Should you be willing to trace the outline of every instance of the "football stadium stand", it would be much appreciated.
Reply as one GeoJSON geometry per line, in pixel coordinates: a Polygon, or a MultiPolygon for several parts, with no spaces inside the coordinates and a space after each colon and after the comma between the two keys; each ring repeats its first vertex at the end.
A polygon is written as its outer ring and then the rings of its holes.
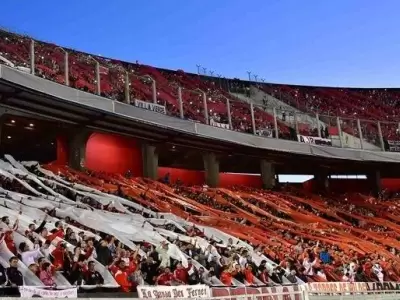
{"type": "Polygon", "coordinates": [[[397,144],[400,137],[399,124],[399,89],[359,89],[301,86],[249,82],[190,74],[180,70],[175,71],[159,69],[138,63],[129,63],[76,51],[7,32],[0,31],[0,63],[16,67],[41,77],[85,91],[98,94],[111,99],[165,113],[169,115],[196,121],[237,131],[251,133],[270,137],[322,144],[331,144],[335,146],[373,150],[397,150],[397,144]]]}
{"type": "MultiPolygon", "coordinates": [[[[399,161],[396,153],[385,157],[383,152],[400,152],[399,111],[400,91],[393,89],[360,89],[298,86],[218,78],[156,68],[138,63],[129,63],[76,51],[0,30],[0,63],[17,70],[22,74],[28,73],[56,83],[113,100],[132,107],[170,116],[173,122],[185,120],[225,129],[272,139],[291,140],[292,145],[317,144],[319,149],[356,148],[361,158],[335,160],[335,168],[348,168],[369,155],[375,158],[359,164],[362,170],[368,170],[368,180],[359,191],[354,181],[350,187],[331,189],[327,186],[333,175],[316,176],[314,186],[277,184],[273,164],[261,159],[261,175],[258,181],[223,184],[215,177],[220,175],[217,155],[209,153],[201,158],[205,172],[191,184],[188,178],[172,178],[167,167],[160,173],[159,162],[169,155],[178,155],[174,145],[163,158],[154,145],[146,144],[141,153],[143,166],[133,162],[138,171],[131,175],[131,170],[110,159],[107,170],[99,168],[100,160],[87,160],[88,136],[94,131],[79,130],[69,144],[57,137],[57,157],[50,163],[43,164],[36,161],[18,161],[6,153],[0,161],[0,292],[5,296],[68,298],[89,297],[189,298],[240,297],[256,294],[265,299],[398,299],[400,276],[400,223],[398,185],[389,191],[381,189],[378,162],[389,169],[399,161]]],[[[124,152],[113,152],[119,161],[140,151],[124,143],[124,152]]],[[[276,160],[296,161],[295,150],[292,159],[290,153],[274,154],[276,160]]],[[[98,155],[113,151],[102,139],[103,148],[89,149],[98,155]]],[[[15,119],[5,120],[0,116],[0,122],[15,127],[15,119]]],[[[314,165],[328,165],[328,155],[314,165]]],[[[246,165],[248,161],[241,162],[231,160],[231,164],[246,165]]],[[[225,148],[221,148],[224,156],[233,157],[225,148]]],[[[166,126],[163,142],[169,138],[166,126]]],[[[0,142],[13,136],[0,136],[0,142]]],[[[37,125],[28,122],[29,130],[37,125]]],[[[48,134],[61,128],[54,126],[48,134]]],[[[186,161],[196,160],[187,155],[186,161]]],[[[26,136],[26,148],[30,142],[26,136]]]]}

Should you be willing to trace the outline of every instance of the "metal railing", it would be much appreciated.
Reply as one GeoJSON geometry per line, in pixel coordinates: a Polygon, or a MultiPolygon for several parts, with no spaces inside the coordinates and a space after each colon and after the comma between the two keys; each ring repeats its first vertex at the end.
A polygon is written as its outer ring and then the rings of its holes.
{"type": "MultiPolygon", "coordinates": [[[[400,151],[400,122],[371,120],[333,115],[327,115],[316,112],[307,113],[285,107],[274,106],[241,101],[232,96],[226,95],[221,90],[187,89],[179,84],[175,87],[164,87],[170,91],[178,106],[175,113],[170,115],[228,129],[271,138],[307,142],[317,144],[330,145],[335,147],[361,149],[375,151],[400,151]],[[190,106],[182,92],[189,92],[200,96],[196,101],[197,109],[189,114],[190,106]],[[222,121],[218,118],[218,114],[210,109],[208,101],[212,97],[214,107],[222,107],[227,117],[222,121]]],[[[93,71],[94,77],[89,80],[95,89],[91,91],[101,96],[102,92],[102,83],[101,68],[110,68],[108,61],[100,57],[92,56],[58,47],[53,46],[53,52],[57,49],[61,50],[64,56],[59,64],[63,64],[63,72],[57,74],[63,78],[63,84],[75,87],[71,81],[72,76],[78,72],[72,72],[75,62],[72,57],[84,57],[90,69],[90,61],[94,62],[93,71]]],[[[152,98],[144,100],[157,105],[162,99],[167,105],[171,105],[167,100],[158,98],[156,77],[148,75],[138,75],[125,69],[125,74],[120,92],[125,103],[131,103],[133,90],[141,88],[130,84],[133,77],[150,81],[152,98]]],[[[36,69],[36,62],[41,50],[41,43],[30,39],[29,50],[29,64],[31,74],[39,75],[36,69]]],[[[43,60],[49,60],[53,57],[47,57],[43,60]]],[[[54,75],[50,80],[56,80],[54,75]]],[[[284,98],[282,94],[280,100],[284,98]]]]}

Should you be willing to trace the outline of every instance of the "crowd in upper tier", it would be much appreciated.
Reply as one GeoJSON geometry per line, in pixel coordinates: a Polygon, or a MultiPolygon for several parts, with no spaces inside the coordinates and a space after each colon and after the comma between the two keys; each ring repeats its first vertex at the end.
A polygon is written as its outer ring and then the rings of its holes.
{"type": "MultiPolygon", "coordinates": [[[[297,127],[293,120],[293,109],[286,112],[287,108],[277,107],[277,125],[279,138],[297,140],[296,133],[308,136],[328,137],[335,134],[337,128],[336,115],[341,117],[341,129],[350,135],[358,137],[360,133],[355,119],[361,119],[361,129],[364,139],[373,144],[380,145],[377,122],[379,119],[382,135],[385,140],[399,140],[399,111],[400,91],[396,89],[353,89],[295,86],[274,84],[254,83],[202,75],[195,75],[179,71],[163,70],[140,64],[137,60],[134,64],[87,54],[66,48],[68,52],[69,86],[92,93],[96,92],[97,85],[95,71],[96,61],[100,63],[100,85],[101,95],[122,102],[128,101],[125,92],[125,74],[129,73],[129,100],[132,105],[135,99],[153,102],[152,78],[156,81],[156,102],[167,107],[167,113],[172,116],[179,117],[178,87],[182,87],[182,97],[184,118],[200,122],[215,122],[228,125],[228,113],[231,116],[232,130],[253,133],[252,118],[249,104],[241,101],[230,93],[231,91],[249,94],[251,84],[266,93],[279,99],[304,113],[309,113],[315,119],[298,118],[297,127]],[[204,107],[202,95],[200,91],[205,91],[209,119],[205,120],[204,107]],[[315,113],[319,113],[319,127],[315,117],[315,113]],[[227,98],[230,102],[230,111],[227,107],[227,98]]],[[[45,78],[65,85],[65,50],[53,44],[35,41],[34,46],[34,57],[35,75],[45,78]]],[[[31,66],[31,38],[0,31],[0,63],[9,64],[29,70],[31,66]]],[[[255,133],[275,138],[274,119],[271,106],[267,109],[256,105],[254,112],[255,133]]],[[[264,102],[268,107],[268,100],[264,102]]]]}

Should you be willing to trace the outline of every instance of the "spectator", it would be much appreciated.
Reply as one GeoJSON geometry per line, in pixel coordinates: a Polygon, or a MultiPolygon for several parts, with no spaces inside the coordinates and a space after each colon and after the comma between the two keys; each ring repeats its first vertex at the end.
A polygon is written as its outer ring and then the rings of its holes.
{"type": "Polygon", "coordinates": [[[329,264],[331,261],[331,257],[328,251],[327,252],[325,248],[322,248],[322,249],[320,253],[320,260],[325,264],[329,264]]]}
{"type": "Polygon", "coordinates": [[[303,266],[305,269],[304,274],[308,276],[312,276],[314,275],[314,271],[313,267],[316,265],[317,259],[312,256],[314,255],[308,254],[304,260],[303,262],[303,266]]]}
{"type": "Polygon", "coordinates": [[[6,285],[8,281],[6,273],[6,270],[3,265],[0,264],[0,286],[4,286],[6,285]]]}
{"type": "Polygon", "coordinates": [[[373,274],[375,274],[375,275],[379,281],[380,282],[382,283],[384,281],[384,277],[383,270],[379,263],[375,263],[372,268],[373,274]]]}
{"type": "Polygon", "coordinates": [[[221,276],[220,274],[220,279],[223,284],[227,286],[231,286],[232,284],[232,274],[230,270],[230,267],[226,266],[223,266],[222,269],[221,276]]]}
{"type": "Polygon", "coordinates": [[[72,269],[69,278],[69,280],[71,284],[78,284],[78,285],[82,284],[82,283],[84,279],[84,275],[87,271],[87,267],[85,263],[86,259],[86,256],[82,254],[81,254],[78,259],[78,261],[73,263],[72,269]]]}
{"type": "Polygon", "coordinates": [[[55,284],[55,282],[53,276],[53,269],[50,263],[48,262],[44,262],[42,265],[42,269],[40,272],[40,277],[39,275],[40,280],[44,283],[45,286],[54,286],[55,284]]]}
{"type": "Polygon", "coordinates": [[[148,284],[153,285],[155,284],[155,280],[157,276],[157,271],[158,267],[157,263],[152,259],[154,258],[150,256],[148,257],[147,257],[146,261],[142,263],[141,267],[141,271],[144,279],[148,284]]]}
{"type": "Polygon", "coordinates": [[[29,264],[28,268],[30,271],[38,277],[40,276],[40,268],[38,264],[34,263],[30,265],[29,264]]]}
{"type": "Polygon", "coordinates": [[[85,272],[84,280],[86,285],[96,285],[96,286],[105,284],[104,283],[104,279],[102,275],[97,271],[95,269],[95,263],[94,261],[90,261],[88,264],[88,269],[86,273],[85,272]]]}
{"type": "Polygon", "coordinates": [[[53,263],[57,271],[58,270],[63,270],[65,266],[65,261],[67,254],[66,244],[61,241],[58,243],[56,247],[51,254],[54,260],[53,263]]]}
{"type": "Polygon", "coordinates": [[[162,242],[161,245],[156,248],[157,254],[158,252],[160,262],[160,266],[158,267],[165,268],[169,268],[170,266],[170,256],[168,253],[169,247],[167,243],[166,242],[162,242]]]}
{"type": "Polygon", "coordinates": [[[6,244],[8,249],[15,255],[17,255],[17,249],[13,239],[13,231],[9,230],[7,232],[6,230],[4,237],[4,241],[6,244]]]}
{"type": "Polygon", "coordinates": [[[162,273],[157,277],[156,284],[159,285],[169,286],[174,285],[174,283],[176,280],[174,276],[171,272],[169,268],[170,267],[166,267],[162,273]]]}
{"type": "Polygon", "coordinates": [[[121,259],[121,257],[116,257],[113,263],[110,267],[111,272],[114,274],[114,277],[117,282],[121,287],[122,290],[126,292],[130,292],[132,288],[132,283],[129,279],[130,274],[132,273],[130,269],[126,266],[126,264],[125,260],[121,259]]]}
{"type": "Polygon", "coordinates": [[[40,234],[44,227],[45,227],[48,215],[46,214],[43,220],[40,224],[39,227],[36,228],[36,225],[32,223],[32,224],[29,225],[29,230],[25,234],[32,233],[40,234]]]}
{"type": "Polygon", "coordinates": [[[221,276],[222,270],[220,263],[218,262],[218,258],[217,256],[213,256],[211,261],[209,262],[208,267],[208,268],[210,271],[213,270],[216,276],[219,277],[221,276]]]}
{"type": "Polygon", "coordinates": [[[183,267],[181,262],[179,262],[176,267],[175,271],[174,272],[174,277],[177,282],[183,285],[185,285],[188,283],[188,279],[189,275],[187,269],[188,268],[183,267]]]}
{"type": "Polygon", "coordinates": [[[22,274],[18,269],[18,258],[15,256],[14,256],[9,259],[10,267],[7,268],[6,273],[8,280],[10,286],[14,287],[23,286],[23,278],[22,274]]]}
{"type": "Polygon", "coordinates": [[[97,255],[97,259],[102,265],[106,266],[110,264],[112,260],[112,254],[107,241],[103,239],[103,240],[100,241],[96,249],[97,255]]]}
{"type": "Polygon", "coordinates": [[[233,272],[230,272],[235,279],[242,283],[244,283],[245,277],[244,273],[242,269],[241,265],[237,264],[234,267],[234,268],[233,272]]]}
{"type": "Polygon", "coordinates": [[[297,284],[298,282],[296,275],[296,271],[295,270],[291,270],[289,275],[286,276],[286,277],[289,281],[289,282],[293,284],[297,284]]]}
{"type": "Polygon", "coordinates": [[[30,266],[31,264],[35,264],[37,259],[42,256],[41,249],[42,248],[38,248],[34,250],[30,250],[28,244],[24,242],[23,242],[19,244],[19,249],[21,253],[21,259],[22,261],[26,266],[30,266]]]}
{"type": "Polygon", "coordinates": [[[255,277],[253,273],[253,268],[251,264],[247,264],[247,265],[244,271],[243,271],[245,279],[248,284],[253,285],[255,284],[255,277]]]}
{"type": "Polygon", "coordinates": [[[205,284],[211,286],[216,285],[219,283],[213,271],[205,272],[204,268],[200,267],[199,270],[200,283],[205,284]]]}

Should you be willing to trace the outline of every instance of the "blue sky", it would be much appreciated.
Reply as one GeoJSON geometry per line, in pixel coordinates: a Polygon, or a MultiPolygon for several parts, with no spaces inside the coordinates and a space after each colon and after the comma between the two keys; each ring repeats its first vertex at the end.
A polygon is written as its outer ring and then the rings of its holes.
{"type": "Polygon", "coordinates": [[[138,60],[143,63],[166,68],[196,72],[196,64],[200,64],[210,70],[227,77],[247,78],[247,70],[270,82],[317,85],[379,87],[400,87],[400,0],[394,0],[234,0],[125,0],[105,1],[83,0],[56,1],[52,0],[30,1],[2,0],[0,26],[15,31],[31,35],[39,39],[101,55],[131,61],[138,60]]]}

